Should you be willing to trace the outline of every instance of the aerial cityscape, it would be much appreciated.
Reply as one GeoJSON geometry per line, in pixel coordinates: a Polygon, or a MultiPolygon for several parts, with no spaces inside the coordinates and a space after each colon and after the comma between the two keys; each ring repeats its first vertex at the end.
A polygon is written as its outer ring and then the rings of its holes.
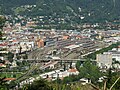
{"type": "Polygon", "coordinates": [[[0,90],[120,90],[120,11],[119,0],[0,0],[0,90]]]}

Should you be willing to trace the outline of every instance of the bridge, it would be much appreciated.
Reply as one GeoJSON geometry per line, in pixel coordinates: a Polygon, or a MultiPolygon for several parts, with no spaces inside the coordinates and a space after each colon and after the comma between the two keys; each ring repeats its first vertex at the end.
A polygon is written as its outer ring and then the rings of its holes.
{"type": "MultiPolygon", "coordinates": [[[[26,59],[24,60],[30,63],[39,63],[52,61],[65,62],[75,62],[79,61],[84,62],[87,60],[85,59],[26,59]]],[[[96,62],[96,60],[95,60],[91,60],[89,61],[96,62]]]]}

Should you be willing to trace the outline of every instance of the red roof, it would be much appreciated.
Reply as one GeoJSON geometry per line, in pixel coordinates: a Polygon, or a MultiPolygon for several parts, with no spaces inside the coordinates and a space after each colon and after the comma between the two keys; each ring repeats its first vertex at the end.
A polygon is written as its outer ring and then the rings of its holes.
{"type": "Polygon", "coordinates": [[[69,69],[68,72],[77,72],[77,69],[69,69]]]}
{"type": "Polygon", "coordinates": [[[0,67],[4,67],[6,65],[1,63],[0,62],[0,67]]]}
{"type": "Polygon", "coordinates": [[[0,46],[6,46],[6,44],[0,44],[0,46]]]}
{"type": "Polygon", "coordinates": [[[13,40],[13,42],[17,42],[17,40],[13,40]]]}
{"type": "Polygon", "coordinates": [[[16,78],[5,78],[4,81],[16,80],[16,78]]]}

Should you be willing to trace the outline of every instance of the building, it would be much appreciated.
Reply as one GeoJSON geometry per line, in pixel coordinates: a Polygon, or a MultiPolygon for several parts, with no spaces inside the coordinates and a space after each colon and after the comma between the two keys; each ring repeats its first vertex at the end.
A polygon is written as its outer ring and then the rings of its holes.
{"type": "Polygon", "coordinates": [[[70,69],[68,71],[70,76],[71,75],[78,75],[79,73],[79,71],[75,68],[70,69]]]}
{"type": "Polygon", "coordinates": [[[44,40],[42,39],[40,39],[36,41],[37,43],[38,48],[43,47],[44,47],[44,40]]]}
{"type": "Polygon", "coordinates": [[[105,67],[106,68],[110,68],[110,67],[112,63],[112,54],[97,54],[97,55],[96,59],[99,67],[104,68],[105,67]]]}
{"type": "Polygon", "coordinates": [[[5,68],[7,66],[4,64],[0,63],[0,68],[5,68]]]}
{"type": "Polygon", "coordinates": [[[69,39],[69,36],[67,35],[65,36],[63,36],[63,38],[64,40],[69,39]]]}

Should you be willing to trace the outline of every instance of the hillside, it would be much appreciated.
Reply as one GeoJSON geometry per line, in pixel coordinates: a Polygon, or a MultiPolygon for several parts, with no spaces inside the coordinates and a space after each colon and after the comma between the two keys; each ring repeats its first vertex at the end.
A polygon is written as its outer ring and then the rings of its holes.
{"type": "Polygon", "coordinates": [[[0,0],[0,5],[2,8],[3,13],[8,14],[13,14],[12,8],[13,9],[15,7],[21,6],[22,5],[35,4],[36,4],[36,1],[38,0],[0,0]]]}
{"type": "Polygon", "coordinates": [[[17,15],[18,13],[20,14],[32,16],[47,15],[47,16],[49,15],[54,16],[58,15],[62,17],[68,16],[72,16],[71,20],[72,19],[75,19],[77,23],[78,18],[83,19],[84,22],[98,22],[109,20],[120,19],[120,1],[118,0],[0,0],[0,4],[2,8],[4,13],[7,14],[16,14],[16,9],[17,7],[17,15]],[[21,5],[34,5],[34,4],[38,5],[36,7],[29,10],[27,9],[23,9],[23,8],[19,10],[18,9],[21,5]]]}

